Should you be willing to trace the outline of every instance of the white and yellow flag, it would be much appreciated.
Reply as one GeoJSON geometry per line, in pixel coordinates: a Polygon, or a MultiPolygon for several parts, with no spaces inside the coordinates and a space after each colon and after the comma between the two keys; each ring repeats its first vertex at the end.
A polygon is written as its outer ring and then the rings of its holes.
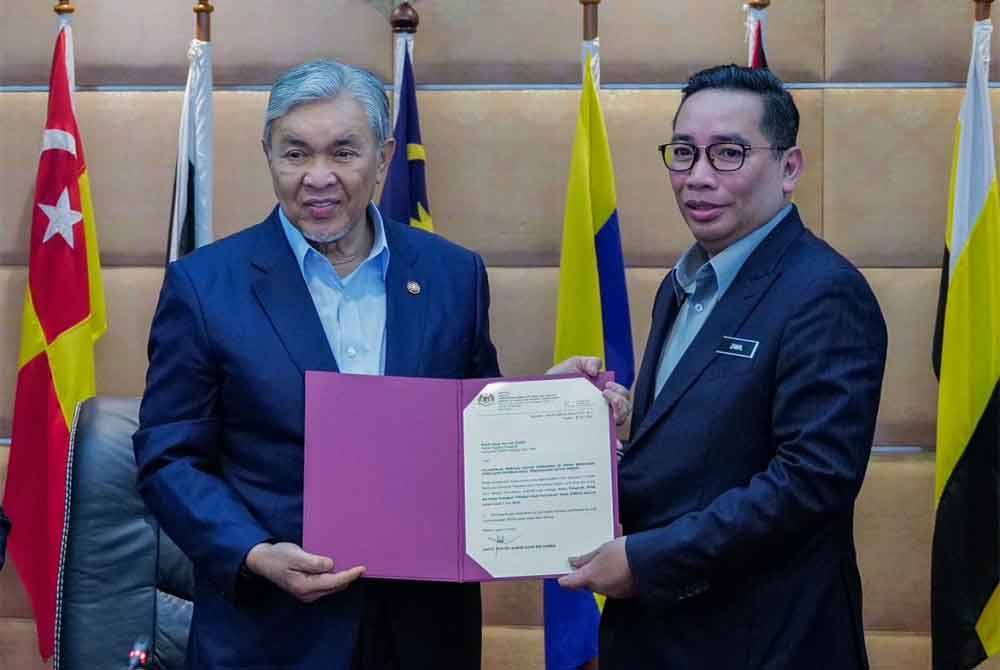
{"type": "Polygon", "coordinates": [[[935,501],[937,506],[932,565],[932,617],[934,669],[971,668],[1000,651],[1000,480],[1000,296],[1000,212],[988,75],[992,26],[990,20],[976,21],[966,90],[956,130],[937,328],[935,333],[934,364],[939,380],[935,501]]]}

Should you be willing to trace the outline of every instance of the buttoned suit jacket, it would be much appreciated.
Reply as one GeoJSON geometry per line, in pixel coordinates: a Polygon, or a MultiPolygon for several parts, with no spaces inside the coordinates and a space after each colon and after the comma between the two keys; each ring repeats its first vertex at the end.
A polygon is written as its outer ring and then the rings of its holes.
{"type": "Polygon", "coordinates": [[[653,397],[659,356],[679,307],[669,274],[661,285],[654,304],[651,330],[637,383],[631,436],[620,463],[620,506],[628,559],[637,587],[637,597],[608,601],[601,623],[601,670],[648,668],[778,669],[845,670],[868,667],[862,626],[861,589],[852,531],[854,506],[869,458],[885,362],[887,333],[880,308],[864,277],[846,260],[806,229],[794,208],[753,251],[658,394],[653,397]]]}
{"type": "MultiPolygon", "coordinates": [[[[134,442],[140,494],[168,534],[193,561],[196,586],[187,658],[188,668],[350,669],[367,587],[365,580],[311,604],[302,604],[267,581],[238,578],[247,551],[260,541],[302,542],[304,407],[304,371],[338,369],[314,305],[275,209],[265,222],[198,250],[168,266],[150,333],[147,383],[134,442]]],[[[496,352],[489,335],[487,278],[481,257],[437,236],[386,219],[385,234],[391,255],[386,278],[385,374],[389,375],[452,378],[499,376],[496,352]]],[[[377,586],[393,600],[388,620],[406,668],[479,667],[481,615],[478,586],[397,582],[377,586]]]]}

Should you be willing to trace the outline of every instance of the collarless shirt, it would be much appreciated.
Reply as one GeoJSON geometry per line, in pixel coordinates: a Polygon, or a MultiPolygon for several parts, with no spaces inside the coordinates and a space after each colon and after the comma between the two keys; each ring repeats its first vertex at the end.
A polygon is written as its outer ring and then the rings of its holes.
{"type": "Polygon", "coordinates": [[[655,393],[659,394],[680,360],[734,280],[745,262],[761,242],[790,212],[792,205],[788,203],[769,222],[732,244],[721,252],[710,258],[700,244],[695,243],[681,257],[674,268],[672,287],[680,307],[667,339],[660,353],[656,375],[655,393]]]}
{"type": "Polygon", "coordinates": [[[386,276],[390,259],[390,251],[386,241],[383,220],[377,207],[371,202],[367,209],[367,218],[372,224],[374,231],[372,248],[365,260],[349,275],[341,277],[329,259],[311,247],[302,234],[289,220],[279,206],[279,216],[284,233],[294,255],[319,317],[332,353],[341,372],[378,375],[384,374],[385,357],[386,297],[386,276]]]}

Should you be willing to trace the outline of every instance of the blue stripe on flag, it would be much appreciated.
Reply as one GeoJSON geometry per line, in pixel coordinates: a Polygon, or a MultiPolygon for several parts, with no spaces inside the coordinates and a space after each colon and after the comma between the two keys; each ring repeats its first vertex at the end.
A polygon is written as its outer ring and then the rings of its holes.
{"type": "Polygon", "coordinates": [[[545,659],[545,670],[576,670],[596,657],[598,652],[598,638],[597,634],[600,616],[596,600],[591,592],[581,591],[571,591],[561,588],[556,581],[550,579],[544,581],[545,659]]]}
{"type": "Polygon", "coordinates": [[[630,389],[634,378],[634,358],[630,317],[620,230],[616,209],[595,235],[595,244],[600,285],[606,368],[615,372],[616,381],[630,389]]]}

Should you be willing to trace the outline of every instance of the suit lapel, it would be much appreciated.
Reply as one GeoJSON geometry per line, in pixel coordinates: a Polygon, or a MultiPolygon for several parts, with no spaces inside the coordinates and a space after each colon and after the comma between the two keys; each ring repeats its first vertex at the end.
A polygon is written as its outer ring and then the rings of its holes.
{"type": "Polygon", "coordinates": [[[313,370],[339,371],[331,350],[316,309],[295,258],[285,236],[275,208],[269,218],[261,240],[250,263],[258,273],[252,284],[253,291],[290,356],[300,371],[313,370]]]}
{"type": "MultiPolygon", "coordinates": [[[[667,415],[714,359],[723,337],[735,335],[780,273],[778,262],[790,243],[804,230],[795,208],[786,217],[760,244],[745,262],[738,275],[678,363],[660,394],[656,396],[648,413],[644,415],[632,437],[632,445],[638,443],[658,421],[667,415]]],[[[654,375],[660,352],[666,338],[664,329],[659,348],[647,351],[647,357],[652,353],[654,375]]]]}
{"type": "Polygon", "coordinates": [[[418,262],[419,253],[410,243],[401,224],[387,219],[383,222],[390,253],[390,259],[386,280],[386,331],[385,374],[399,376],[420,376],[423,369],[423,344],[428,300],[432,299],[431,291],[425,266],[418,262]]]}
{"type": "Polygon", "coordinates": [[[636,429],[641,426],[644,418],[649,412],[655,390],[656,371],[661,352],[672,324],[678,314],[679,306],[673,287],[673,271],[671,271],[663,281],[657,294],[649,337],[643,357],[636,385],[633,416],[633,425],[636,429]]]}

